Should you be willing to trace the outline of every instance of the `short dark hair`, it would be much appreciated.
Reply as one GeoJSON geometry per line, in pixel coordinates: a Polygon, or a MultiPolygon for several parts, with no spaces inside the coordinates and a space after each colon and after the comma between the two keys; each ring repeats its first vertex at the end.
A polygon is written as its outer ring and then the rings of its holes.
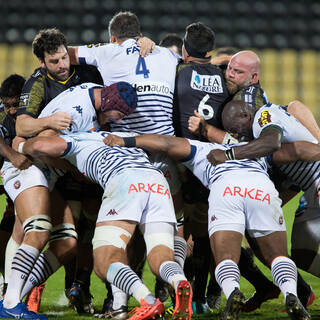
{"type": "Polygon", "coordinates": [[[52,28],[48,29],[44,29],[39,31],[39,32],[35,37],[32,43],[33,51],[37,58],[43,61],[44,61],[45,53],[46,52],[50,54],[53,54],[57,52],[58,48],[62,45],[66,48],[67,48],[67,42],[66,38],[62,32],[59,29],[55,28],[52,28]]]}
{"type": "Polygon", "coordinates": [[[140,23],[138,18],[134,13],[127,11],[123,12],[120,12],[113,16],[109,23],[109,36],[113,35],[117,37],[118,39],[122,40],[135,37],[141,35],[140,28],[140,23]]]}
{"type": "Polygon", "coordinates": [[[178,34],[174,33],[168,33],[170,34],[166,34],[162,40],[160,41],[159,45],[163,47],[170,48],[168,47],[176,46],[181,57],[181,51],[183,43],[183,39],[178,34]]]}
{"type": "Polygon", "coordinates": [[[21,92],[24,84],[25,82],[25,78],[17,74],[13,74],[6,78],[2,83],[0,89],[0,98],[7,98],[20,97],[21,92]]]}
{"type": "Polygon", "coordinates": [[[186,29],[185,40],[191,48],[199,52],[208,52],[213,50],[215,45],[215,35],[212,29],[200,22],[196,22],[187,26],[186,29]]]}

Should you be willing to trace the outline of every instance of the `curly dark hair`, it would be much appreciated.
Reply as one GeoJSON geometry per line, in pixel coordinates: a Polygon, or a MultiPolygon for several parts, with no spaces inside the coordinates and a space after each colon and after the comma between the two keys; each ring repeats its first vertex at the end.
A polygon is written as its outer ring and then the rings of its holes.
{"type": "Polygon", "coordinates": [[[67,50],[67,41],[64,35],[59,29],[55,28],[49,28],[51,29],[46,29],[40,30],[38,34],[35,37],[32,43],[33,51],[37,58],[43,61],[44,61],[45,53],[46,52],[50,54],[54,54],[58,49],[61,45],[65,46],[67,50]]]}
{"type": "Polygon", "coordinates": [[[19,97],[21,93],[23,86],[25,82],[25,78],[17,74],[13,74],[6,78],[2,83],[0,89],[0,98],[8,98],[19,97]]]}

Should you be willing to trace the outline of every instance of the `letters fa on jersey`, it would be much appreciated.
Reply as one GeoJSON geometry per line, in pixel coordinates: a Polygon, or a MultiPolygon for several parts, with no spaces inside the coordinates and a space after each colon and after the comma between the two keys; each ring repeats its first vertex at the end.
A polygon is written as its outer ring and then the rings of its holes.
{"type": "Polygon", "coordinates": [[[197,73],[197,72],[193,70],[190,84],[191,88],[197,90],[206,92],[211,93],[223,93],[223,88],[221,78],[219,75],[201,75],[197,73]]]}

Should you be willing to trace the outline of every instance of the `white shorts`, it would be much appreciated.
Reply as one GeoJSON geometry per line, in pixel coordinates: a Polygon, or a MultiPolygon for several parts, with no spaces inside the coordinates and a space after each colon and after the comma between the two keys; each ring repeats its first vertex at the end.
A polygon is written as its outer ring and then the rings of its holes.
{"type": "Polygon", "coordinates": [[[176,220],[173,205],[172,198],[167,181],[162,174],[156,171],[143,169],[126,169],[110,179],[106,186],[102,199],[102,204],[99,211],[97,222],[120,220],[126,220],[135,221],[141,224],[153,222],[165,222],[176,223],[176,220]]]}
{"type": "Polygon", "coordinates": [[[216,231],[226,230],[239,232],[243,234],[246,228],[252,238],[261,237],[276,231],[286,231],[285,223],[281,207],[281,202],[278,193],[270,179],[266,175],[255,172],[245,172],[240,175],[237,171],[236,175],[227,173],[222,177],[212,184],[209,199],[208,226],[209,237],[216,231]]]}
{"type": "Polygon", "coordinates": [[[47,188],[52,192],[57,176],[51,172],[48,171],[46,176],[45,167],[44,165],[41,171],[38,166],[32,165],[25,170],[20,170],[13,166],[11,162],[5,161],[1,169],[1,176],[3,183],[5,189],[8,194],[13,202],[14,202],[17,196],[24,191],[29,188],[37,186],[43,186],[47,188]]]}

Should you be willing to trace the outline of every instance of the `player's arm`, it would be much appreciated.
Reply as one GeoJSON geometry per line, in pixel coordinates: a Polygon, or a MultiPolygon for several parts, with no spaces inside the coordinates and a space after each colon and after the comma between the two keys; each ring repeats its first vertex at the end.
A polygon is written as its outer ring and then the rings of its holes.
{"type": "Polygon", "coordinates": [[[278,150],[281,146],[282,133],[277,127],[273,126],[269,126],[261,132],[260,137],[251,141],[247,144],[235,147],[230,150],[222,151],[224,150],[211,150],[207,157],[209,162],[215,165],[221,164],[228,160],[252,159],[253,158],[263,157],[271,154],[278,150]]]}
{"type": "Polygon", "coordinates": [[[222,130],[217,128],[214,126],[207,123],[203,116],[201,116],[195,109],[194,112],[194,116],[189,117],[188,123],[188,127],[189,131],[197,135],[201,136],[205,138],[210,142],[220,143],[227,144],[231,144],[238,143],[238,141],[229,134],[222,130]]]}
{"type": "Polygon", "coordinates": [[[17,168],[21,170],[27,169],[32,163],[26,156],[19,153],[9,146],[5,141],[1,135],[0,137],[0,155],[6,158],[17,168]]]}
{"type": "Polygon", "coordinates": [[[177,160],[182,160],[188,158],[191,152],[191,147],[189,142],[187,139],[166,135],[149,134],[151,135],[140,135],[140,136],[124,138],[113,135],[108,135],[104,140],[105,144],[112,146],[117,145],[125,147],[136,147],[141,148],[151,153],[164,153],[173,158],[177,160]]]}
{"type": "Polygon", "coordinates": [[[57,131],[64,130],[68,129],[71,123],[72,119],[68,113],[64,112],[58,112],[46,117],[40,118],[34,118],[27,114],[22,114],[17,117],[16,124],[16,131],[18,136],[25,137],[29,137],[34,136],[43,131],[47,129],[52,129],[57,131]]]}
{"type": "Polygon", "coordinates": [[[303,124],[318,141],[319,143],[320,141],[320,130],[318,125],[310,109],[305,105],[301,102],[296,100],[297,101],[293,101],[288,104],[287,111],[291,114],[303,124]]]}
{"type": "Polygon", "coordinates": [[[70,60],[70,64],[74,65],[78,65],[80,64],[79,62],[78,51],[78,47],[68,47],[68,53],[70,60]]]}
{"type": "Polygon", "coordinates": [[[64,154],[68,146],[66,141],[60,137],[56,136],[51,136],[49,137],[36,137],[26,141],[27,142],[20,142],[18,146],[18,151],[23,154],[27,154],[35,158],[43,157],[47,156],[52,157],[59,157],[64,154]]]}
{"type": "Polygon", "coordinates": [[[273,154],[272,159],[275,164],[279,165],[291,162],[298,161],[314,162],[320,160],[320,145],[305,141],[296,141],[289,144],[282,144],[281,148],[273,154]]]}

